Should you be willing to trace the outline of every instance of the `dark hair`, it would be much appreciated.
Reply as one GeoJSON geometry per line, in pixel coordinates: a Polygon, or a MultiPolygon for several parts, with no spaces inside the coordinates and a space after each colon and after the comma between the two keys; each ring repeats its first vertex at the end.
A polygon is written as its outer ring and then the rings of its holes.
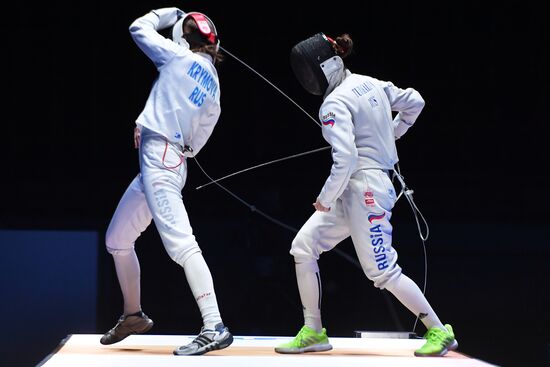
{"type": "Polygon", "coordinates": [[[353,49],[353,41],[350,36],[346,33],[341,35],[336,38],[333,44],[333,47],[337,55],[341,57],[343,59],[350,55],[353,49]]]}
{"type": "MultiPolygon", "coordinates": [[[[197,24],[193,18],[190,17],[184,21],[183,28],[184,34],[186,39],[189,44],[190,50],[194,52],[202,52],[207,54],[211,56],[215,64],[223,61],[225,56],[218,51],[216,45],[209,43],[203,35],[199,30],[197,24]]],[[[211,23],[210,28],[215,28],[211,23]]],[[[216,37],[217,40],[217,34],[216,37]]]]}

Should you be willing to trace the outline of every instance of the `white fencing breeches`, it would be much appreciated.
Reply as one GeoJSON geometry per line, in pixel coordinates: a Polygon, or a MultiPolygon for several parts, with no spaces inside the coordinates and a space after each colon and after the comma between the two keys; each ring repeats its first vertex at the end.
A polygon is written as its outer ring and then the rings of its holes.
{"type": "Polygon", "coordinates": [[[394,187],[389,177],[385,171],[374,169],[356,171],[352,176],[346,189],[329,212],[315,212],[302,227],[293,241],[290,253],[294,256],[296,264],[317,261],[322,253],[330,250],[350,235],[364,272],[369,279],[373,281],[375,286],[382,289],[401,275],[401,269],[397,263],[397,254],[392,246],[392,227],[390,223],[391,214],[396,198],[394,187]]]}
{"type": "Polygon", "coordinates": [[[182,200],[181,192],[185,183],[187,172],[187,168],[179,145],[167,142],[163,137],[144,130],[141,137],[140,156],[140,173],[131,183],[120,201],[107,231],[106,244],[109,252],[113,254],[131,251],[137,238],[146,229],[153,219],[168,255],[177,263],[182,265],[188,257],[200,250],[192,230],[187,213],[182,200]]]}

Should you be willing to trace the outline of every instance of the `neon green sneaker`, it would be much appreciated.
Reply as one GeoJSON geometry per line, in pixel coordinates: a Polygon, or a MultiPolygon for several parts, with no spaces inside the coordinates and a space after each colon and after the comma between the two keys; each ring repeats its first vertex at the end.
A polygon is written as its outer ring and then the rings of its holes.
{"type": "Polygon", "coordinates": [[[296,354],[308,352],[314,352],[327,351],[332,349],[332,345],[330,344],[326,333],[326,329],[324,327],[319,334],[313,329],[304,325],[295,338],[291,341],[275,347],[275,352],[286,354],[296,354]]]}
{"type": "Polygon", "coordinates": [[[451,325],[446,324],[445,327],[448,331],[444,331],[437,327],[430,328],[424,336],[427,341],[423,346],[414,352],[414,355],[419,357],[432,356],[444,356],[448,351],[457,349],[458,345],[451,325]]]}

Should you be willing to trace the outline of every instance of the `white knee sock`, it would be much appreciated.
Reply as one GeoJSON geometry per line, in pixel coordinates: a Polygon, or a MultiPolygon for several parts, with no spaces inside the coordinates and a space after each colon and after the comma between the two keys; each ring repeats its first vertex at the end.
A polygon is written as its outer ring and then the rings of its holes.
{"type": "Polygon", "coordinates": [[[213,285],[213,280],[209,269],[201,253],[197,252],[189,257],[184,263],[183,266],[187,280],[198,306],[203,319],[203,323],[206,329],[214,329],[215,325],[222,322],[213,285]]]}
{"type": "Polygon", "coordinates": [[[322,290],[319,270],[317,261],[316,260],[295,264],[298,287],[303,308],[304,318],[304,324],[320,333],[322,328],[321,315],[321,304],[322,290]]]}
{"type": "Polygon", "coordinates": [[[397,279],[389,284],[386,288],[390,292],[407,308],[420,319],[427,329],[434,327],[438,327],[444,330],[446,330],[424,295],[415,282],[402,273],[397,279]]]}
{"type": "Polygon", "coordinates": [[[141,310],[140,297],[140,267],[138,259],[134,249],[133,249],[127,253],[123,254],[118,253],[113,255],[114,262],[116,271],[124,301],[124,315],[132,314],[141,310]]]}

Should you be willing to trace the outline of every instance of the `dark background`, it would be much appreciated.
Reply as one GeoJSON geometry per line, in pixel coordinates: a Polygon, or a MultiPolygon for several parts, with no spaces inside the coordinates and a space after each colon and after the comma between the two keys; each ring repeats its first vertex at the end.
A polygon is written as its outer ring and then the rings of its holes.
{"type": "MultiPolygon", "coordinates": [[[[175,5],[186,11],[203,11],[217,24],[222,46],[262,74],[316,118],[321,99],[306,94],[294,79],[287,59],[293,44],[320,31],[334,37],[347,31],[355,41],[355,52],[347,62],[349,69],[421,91],[427,105],[414,127],[398,143],[402,172],[429,224],[427,297],[444,323],[453,323],[462,353],[503,366],[546,366],[550,364],[549,329],[550,289],[548,235],[548,91],[548,34],[546,4],[525,2],[493,5],[479,2],[359,2],[320,4],[313,2],[263,2],[249,5],[228,2],[104,1],[77,3],[20,1],[5,8],[2,23],[3,121],[0,229],[99,231],[97,328],[90,330],[69,330],[65,333],[102,333],[113,326],[123,307],[111,257],[104,249],[103,236],[120,197],[138,170],[137,152],[132,145],[132,128],[157,73],[154,66],[131,40],[127,27],[134,19],[155,8],[175,5]]],[[[292,258],[288,253],[294,232],[268,221],[214,185],[198,190],[194,188],[209,181],[190,159],[188,180],[183,195],[194,231],[213,274],[222,317],[235,335],[293,335],[301,328],[302,317],[292,258]]],[[[326,145],[317,126],[287,99],[229,55],[219,67],[222,113],[217,126],[198,159],[211,177],[219,177],[253,165],[326,145]]],[[[323,317],[330,336],[353,336],[355,330],[412,330],[415,318],[390,295],[373,287],[357,266],[352,243],[347,239],[336,250],[323,255],[320,261],[324,290],[323,317]]],[[[299,228],[313,211],[311,205],[329,172],[331,162],[328,150],[252,171],[224,181],[225,186],[251,204],[293,228],[299,228]]],[[[152,224],[136,245],[142,268],[142,307],[155,321],[154,334],[196,334],[202,323],[182,270],[169,259],[152,224]]],[[[424,283],[423,249],[412,214],[404,198],[397,203],[393,217],[395,244],[404,271],[422,287],[424,283]]],[[[19,359],[23,365],[35,365],[51,351],[60,340],[45,340],[19,359]]],[[[420,324],[415,331],[422,335],[425,330],[420,324]]]]}

